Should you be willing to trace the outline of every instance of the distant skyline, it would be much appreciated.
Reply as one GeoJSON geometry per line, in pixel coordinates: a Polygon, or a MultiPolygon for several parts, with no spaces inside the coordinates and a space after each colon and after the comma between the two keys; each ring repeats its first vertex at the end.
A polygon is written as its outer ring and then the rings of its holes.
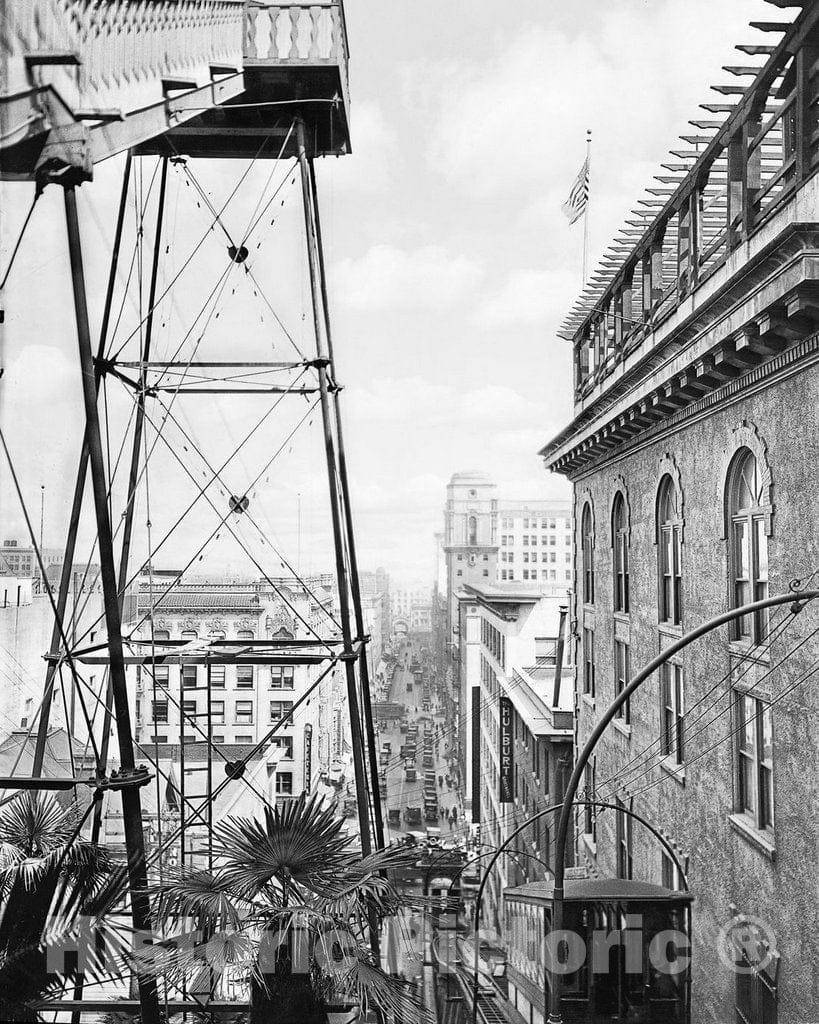
{"type": "MultiPolygon", "coordinates": [[[[407,582],[434,578],[434,546],[449,477],[460,469],[478,468],[497,480],[502,497],[569,498],[566,482],[546,474],[536,452],[572,415],[570,346],[554,334],[579,289],[583,224],[569,226],[560,209],[584,157],[586,128],[593,129],[590,219],[591,267],[698,108],[746,35],[748,20],[771,15],[764,0],[621,0],[616,4],[588,0],[562,5],[523,0],[508,11],[482,0],[466,5],[346,0],[351,47],[352,156],[317,162],[334,327],[360,564],[407,582]],[[673,47],[651,45],[656,39],[676,40],[673,47]]],[[[83,425],[60,190],[52,185],[41,198],[7,288],[1,416],[33,520],[39,525],[39,487],[46,484],[45,544],[61,547],[83,425]]],[[[234,521],[242,542],[272,575],[282,571],[278,552],[305,573],[333,568],[318,421],[254,486],[249,510],[260,526],[234,521]]],[[[248,260],[298,346],[310,345],[307,286],[296,181],[282,191],[284,204],[248,260]]],[[[205,334],[212,351],[291,351],[247,278],[240,275],[205,334]]],[[[117,199],[119,159],[97,167],[94,181],[79,190],[92,314],[98,322],[117,199]]],[[[181,430],[185,428],[215,464],[260,414],[259,407],[191,406],[167,439],[199,481],[205,470],[181,430]]],[[[188,331],[205,289],[226,265],[225,246],[214,236],[158,327],[157,350],[168,353],[188,331]]],[[[177,166],[170,176],[168,277],[183,261],[208,221],[177,166]]],[[[195,491],[177,460],[160,446],[153,458],[151,505],[154,541],[195,491]]],[[[292,422],[285,417],[229,466],[224,494],[213,491],[217,510],[250,483],[292,422]]],[[[156,561],[172,565],[198,556],[196,542],[211,530],[217,513],[203,506],[156,561]]],[[[255,570],[228,531],[222,531],[192,571],[255,570]]],[[[32,195],[29,185],[3,183],[2,267],[32,195]]],[[[246,224],[273,168],[259,162],[225,217],[233,226],[246,224]]],[[[231,192],[245,165],[192,162],[192,168],[215,201],[231,192]]],[[[0,520],[3,536],[26,537],[4,464],[0,468],[0,520]]],[[[135,566],[148,555],[145,505],[139,508],[135,566]]],[[[111,392],[115,442],[130,411],[111,392]]],[[[78,558],[89,556],[94,531],[86,515],[78,558]]],[[[141,188],[147,192],[153,164],[145,160],[141,188]]],[[[137,313],[132,303],[125,308],[123,325],[137,313]]]]}

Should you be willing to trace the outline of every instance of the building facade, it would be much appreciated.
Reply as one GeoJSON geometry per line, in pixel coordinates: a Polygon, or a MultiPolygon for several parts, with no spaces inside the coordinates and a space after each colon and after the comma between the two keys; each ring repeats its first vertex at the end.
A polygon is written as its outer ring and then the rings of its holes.
{"type": "MultiPolygon", "coordinates": [[[[6,539],[0,548],[0,576],[6,575],[39,579],[41,575],[39,562],[34,547],[29,544],[20,544],[16,539],[6,539]]],[[[63,558],[63,550],[43,547],[40,552],[42,559],[47,571],[50,566],[58,566],[62,564],[63,558]]]]}
{"type": "MultiPolygon", "coordinates": [[[[239,750],[243,756],[263,741],[274,724],[281,723],[277,733],[265,741],[257,768],[263,777],[261,789],[272,802],[287,800],[327,782],[345,755],[346,700],[341,671],[333,669],[294,713],[294,707],[326,670],[323,664],[298,665],[186,663],[183,653],[157,664],[136,665],[128,671],[133,703],[135,743],[148,755],[168,763],[173,778],[172,799],[202,787],[201,774],[211,745],[211,759],[217,768],[227,759],[226,750],[239,750]]],[[[162,654],[181,648],[162,648],[165,641],[187,640],[191,652],[228,640],[275,640],[301,642],[334,636],[335,597],[318,582],[279,581],[275,588],[267,584],[181,584],[171,574],[162,580],[141,578],[127,603],[132,615],[126,625],[133,640],[142,642],[141,653],[150,657],[150,639],[162,654]]]]}
{"type": "Polygon", "coordinates": [[[498,580],[505,581],[537,582],[543,592],[562,595],[572,586],[572,545],[573,535],[570,503],[546,501],[514,502],[501,501],[498,508],[499,524],[499,551],[498,580]]]}
{"type": "MultiPolygon", "coordinates": [[[[819,520],[815,512],[819,463],[819,215],[819,192],[815,79],[819,10],[808,4],[735,106],[702,155],[693,152],[662,199],[569,320],[563,334],[573,345],[576,389],[574,419],[543,451],[548,466],[573,482],[577,589],[572,613],[578,647],[578,741],[582,743],[629,678],[658,654],[715,615],[770,595],[787,594],[794,579],[815,587],[819,565],[819,520]]],[[[680,856],[693,897],[692,1022],[799,1023],[819,1019],[819,942],[815,909],[819,890],[819,744],[813,724],[819,711],[817,607],[791,604],[737,619],[679,651],[635,694],[603,736],[586,776],[587,791],[624,809],[586,814],[578,823],[578,853],[592,875],[628,877],[679,890],[680,874],[653,837],[624,814],[634,809],[659,829],[680,856]]]]}
{"type": "MultiPolygon", "coordinates": [[[[467,797],[478,842],[488,849],[498,847],[527,817],[561,799],[571,761],[573,737],[574,673],[569,647],[564,642],[568,601],[540,594],[537,584],[512,584],[466,585],[459,594],[463,717],[460,728],[465,739],[463,760],[467,797]],[[560,687],[556,693],[555,679],[560,660],[560,687]],[[564,643],[558,644],[563,629],[564,643]]],[[[485,899],[485,919],[499,930],[503,888],[551,876],[553,821],[537,821],[514,841],[490,878],[485,899]]]]}

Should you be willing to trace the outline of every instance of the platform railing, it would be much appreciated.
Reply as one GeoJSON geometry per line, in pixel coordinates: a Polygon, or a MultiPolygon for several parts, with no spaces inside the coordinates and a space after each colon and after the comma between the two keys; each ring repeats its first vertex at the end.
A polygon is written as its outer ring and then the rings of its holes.
{"type": "Polygon", "coordinates": [[[244,3],[240,0],[166,0],[150,3],[135,3],[128,0],[31,0],[25,3],[9,3],[0,30],[0,41],[6,53],[6,95],[22,92],[36,85],[52,85],[71,109],[106,106],[130,108],[146,98],[145,93],[170,78],[193,79],[208,75],[210,66],[219,62],[241,68],[244,3]]]}

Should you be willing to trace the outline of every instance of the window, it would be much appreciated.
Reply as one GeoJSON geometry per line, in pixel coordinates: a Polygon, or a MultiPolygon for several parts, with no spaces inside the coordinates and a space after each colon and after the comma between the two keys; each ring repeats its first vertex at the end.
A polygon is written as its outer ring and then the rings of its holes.
{"type": "Polygon", "coordinates": [[[735,998],[736,1021],[746,1024],[778,1024],[778,974],[780,962],[778,953],[772,949],[764,934],[759,934],[759,929],[752,925],[752,930],[741,939],[734,937],[734,959],[737,964],[735,998]]]}
{"type": "Polygon", "coordinates": [[[156,700],[152,702],[152,718],[155,723],[168,723],[168,714],[169,702],[166,700],[156,700]]]}
{"type": "Polygon", "coordinates": [[[254,741],[252,735],[244,734],[237,734],[234,741],[238,744],[252,744],[254,741]]]}
{"type": "Polygon", "coordinates": [[[469,546],[476,546],[478,542],[477,537],[477,518],[474,516],[469,516],[468,521],[468,542],[469,546]]]}
{"type": "Polygon", "coordinates": [[[587,502],[583,508],[581,524],[581,536],[583,567],[583,599],[586,604],[594,604],[594,564],[593,560],[594,552],[592,518],[591,505],[587,502]]]}
{"type": "MultiPolygon", "coordinates": [[[[292,712],[293,706],[293,701],[270,701],[270,719],[271,723],[277,722],[292,712]]],[[[286,725],[292,725],[292,719],[283,723],[286,725]]]]}
{"type": "Polygon", "coordinates": [[[626,511],[625,500],[622,493],[618,492],[615,497],[612,513],[612,533],[614,588],[614,612],[628,613],[630,597],[629,592],[629,548],[628,525],[626,511]]]}
{"type": "Polygon", "coordinates": [[[225,738],[224,734],[212,734],[212,743],[225,743],[225,738]]]}
{"type": "Polygon", "coordinates": [[[682,891],[682,881],[679,869],[674,861],[665,850],[661,850],[661,862],[662,878],[661,883],[664,888],[674,891],[682,891]]]}
{"type": "MultiPolygon", "coordinates": [[[[728,479],[728,507],[730,538],[729,560],[731,569],[731,599],[733,608],[750,602],[764,600],[768,595],[768,559],[766,521],[770,511],[763,503],[764,490],[757,460],[749,448],[742,448],[736,455],[730,467],[728,479]]],[[[733,624],[733,639],[747,640],[757,644],[764,642],[768,631],[768,612],[764,610],[751,616],[744,616],[733,624]]]]}
{"type": "MultiPolygon", "coordinates": [[[[157,686],[167,688],[169,677],[169,666],[162,664],[156,664],[154,667],[154,680],[157,686]]],[[[163,644],[170,639],[168,630],[155,630],[153,634],[153,642],[155,646],[163,644]]]]}
{"type": "Polygon", "coordinates": [[[275,789],[276,795],[289,796],[293,796],[293,776],[292,772],[278,772],[276,776],[275,785],[275,789]]]}
{"type": "MultiPolygon", "coordinates": [[[[620,695],[626,687],[630,676],[630,658],[628,645],[621,641],[615,640],[614,648],[615,678],[614,692],[616,697],[620,695]]],[[[630,725],[630,698],[618,709],[617,718],[626,724],[630,725]]]]}
{"type": "Polygon", "coordinates": [[[684,688],[682,666],[667,662],[661,666],[661,752],[668,757],[672,757],[677,764],[682,764],[684,760],[684,688]]]}
{"type": "Polygon", "coordinates": [[[235,724],[253,724],[253,701],[236,701],[235,708],[235,724]]]}
{"type": "Polygon", "coordinates": [[[462,570],[457,570],[456,576],[458,577],[462,577],[463,575],[463,574],[462,570]]]}
{"type": "Polygon", "coordinates": [[[631,880],[633,867],[632,852],[632,817],[626,814],[625,806],[619,799],[615,799],[616,807],[616,839],[617,861],[617,877],[631,880]]]}
{"type": "Polygon", "coordinates": [[[168,739],[167,734],[153,734],[150,738],[150,742],[155,743],[167,743],[168,739]]]}
{"type": "MultiPolygon", "coordinates": [[[[236,682],[237,688],[252,688],[254,684],[254,669],[253,665],[248,665],[237,665],[236,672],[236,682]]],[[[248,630],[241,630],[237,632],[237,638],[241,640],[253,641],[255,637],[253,632],[248,630]]]]}
{"type": "MultiPolygon", "coordinates": [[[[586,765],[584,770],[585,792],[585,799],[588,801],[594,801],[596,789],[595,783],[596,761],[586,765]]],[[[596,811],[594,807],[591,803],[586,803],[584,810],[584,832],[592,837],[592,841],[596,843],[596,811]]]]}
{"type": "Polygon", "coordinates": [[[197,686],[197,665],[182,665],[182,681],[184,689],[195,689],[197,686]]]}
{"type": "Polygon", "coordinates": [[[658,494],[657,511],[658,522],[659,594],[659,622],[675,625],[679,625],[682,620],[681,537],[682,539],[682,519],[680,510],[678,489],[670,476],[665,475],[661,482],[658,494]]]}
{"type": "Polygon", "coordinates": [[[293,736],[273,736],[270,740],[271,748],[284,751],[281,756],[283,760],[293,760],[293,736]]]}
{"type": "Polygon", "coordinates": [[[196,700],[184,700],[182,706],[183,714],[187,720],[188,719],[197,715],[197,704],[196,700]]]}
{"type": "Polygon", "coordinates": [[[270,688],[292,690],[294,687],[294,666],[271,666],[270,688]]]}
{"type": "Polygon", "coordinates": [[[772,722],[771,709],[768,703],[744,693],[736,693],[737,769],[737,810],[752,819],[755,827],[761,830],[773,829],[773,803],[772,722]]]}
{"type": "MultiPolygon", "coordinates": [[[[210,664],[208,670],[208,677],[211,688],[224,689],[225,685],[225,668],[224,664],[210,664]]],[[[218,643],[225,640],[225,635],[224,631],[210,631],[209,640],[213,643],[218,643]]]]}
{"type": "Polygon", "coordinates": [[[594,654],[594,631],[584,627],[583,634],[584,668],[583,679],[583,692],[591,697],[595,697],[595,677],[594,654]]]}
{"type": "Polygon", "coordinates": [[[212,724],[225,725],[225,700],[216,700],[211,702],[210,707],[212,724]]]}

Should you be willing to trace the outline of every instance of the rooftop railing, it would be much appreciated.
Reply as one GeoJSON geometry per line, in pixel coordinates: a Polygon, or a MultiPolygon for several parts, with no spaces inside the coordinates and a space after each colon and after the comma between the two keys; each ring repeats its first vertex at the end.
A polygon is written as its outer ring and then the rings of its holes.
{"type": "Polygon", "coordinates": [[[575,344],[575,401],[582,402],[692,295],[724,266],[731,256],[783,209],[819,165],[819,8],[810,4],[792,25],[756,22],[756,28],[784,33],[778,46],[739,46],[744,53],[767,56],[765,65],[726,67],[736,77],[753,76],[751,86],[716,86],[723,101],[701,105],[711,114],[728,113],[726,121],[703,119],[690,121],[697,134],[683,136],[684,149],[676,150],[653,186],[608,252],[559,334],[575,344]]]}

